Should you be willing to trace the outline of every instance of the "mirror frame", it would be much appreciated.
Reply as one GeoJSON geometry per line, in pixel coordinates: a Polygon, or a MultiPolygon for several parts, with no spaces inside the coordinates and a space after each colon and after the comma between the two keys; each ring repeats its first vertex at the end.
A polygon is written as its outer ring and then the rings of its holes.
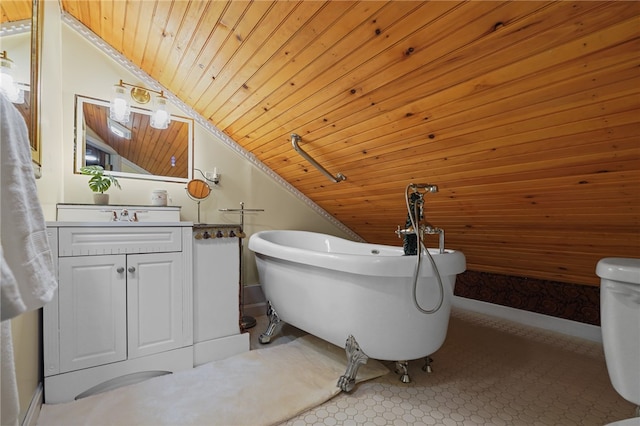
{"type": "Polygon", "coordinates": [[[39,120],[41,107],[40,102],[41,83],[40,85],[42,42],[42,28],[44,12],[44,5],[40,4],[40,0],[32,0],[31,35],[31,61],[30,96],[31,119],[29,127],[29,135],[31,146],[31,154],[33,163],[41,167],[42,159],[40,124],[39,120]]]}
{"type": "MultiPolygon", "coordinates": [[[[194,139],[195,124],[192,118],[172,114],[171,121],[179,121],[188,124],[188,153],[187,174],[187,178],[136,173],[116,171],[109,171],[109,174],[119,178],[129,178],[141,180],[148,180],[169,182],[186,183],[190,181],[193,177],[194,139]]],[[[109,109],[110,103],[107,101],[76,94],[74,107],[75,111],[74,118],[74,174],[80,174],[80,168],[85,166],[84,155],[86,143],[83,136],[81,120],[83,116],[83,107],[85,103],[101,106],[109,109]]],[[[131,106],[131,112],[140,114],[151,115],[151,111],[133,106],[131,106]]]]}
{"type": "Polygon", "coordinates": [[[186,190],[189,197],[195,201],[200,201],[205,199],[209,197],[211,193],[211,188],[208,183],[203,180],[199,179],[192,179],[187,183],[186,190]]]}

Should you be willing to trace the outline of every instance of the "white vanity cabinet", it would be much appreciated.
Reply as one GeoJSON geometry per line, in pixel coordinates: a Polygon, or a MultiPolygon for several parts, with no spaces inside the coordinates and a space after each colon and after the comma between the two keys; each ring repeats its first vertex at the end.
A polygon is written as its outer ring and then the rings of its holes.
{"type": "Polygon", "coordinates": [[[48,228],[51,244],[57,254],[59,288],[54,300],[45,306],[43,315],[45,403],[69,402],[79,396],[113,388],[156,375],[193,368],[193,333],[192,224],[186,222],[164,223],[128,223],[112,222],[102,223],[54,222],[48,228]]]}

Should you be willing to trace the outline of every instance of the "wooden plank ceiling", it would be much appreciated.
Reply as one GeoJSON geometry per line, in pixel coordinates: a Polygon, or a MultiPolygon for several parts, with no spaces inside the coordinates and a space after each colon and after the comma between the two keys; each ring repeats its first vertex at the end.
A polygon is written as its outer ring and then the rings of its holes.
{"type": "Polygon", "coordinates": [[[427,195],[426,215],[429,222],[446,230],[447,247],[462,250],[467,257],[468,269],[596,286],[595,263],[605,256],[640,257],[640,1],[487,2],[343,1],[167,1],[61,0],[62,9],[85,25],[285,179],[368,242],[401,245],[393,230],[405,221],[404,187],[410,182],[437,183],[441,192],[427,195]],[[331,183],[291,148],[290,135],[294,132],[302,136],[301,147],[332,172],[347,175],[346,182],[331,183]]]}
{"type": "Polygon", "coordinates": [[[0,23],[15,22],[25,20],[30,20],[32,15],[32,0],[7,0],[0,2],[0,23]]]}

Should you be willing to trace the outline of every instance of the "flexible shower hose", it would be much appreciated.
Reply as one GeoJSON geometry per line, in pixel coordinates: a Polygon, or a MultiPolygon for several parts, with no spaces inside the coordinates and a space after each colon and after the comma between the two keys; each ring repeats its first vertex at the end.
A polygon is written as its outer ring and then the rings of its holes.
{"type": "Polygon", "coordinates": [[[413,184],[409,184],[406,188],[405,195],[406,207],[417,239],[416,243],[417,247],[417,258],[416,265],[413,276],[413,301],[416,308],[423,314],[432,314],[437,312],[442,306],[444,298],[444,288],[440,274],[436,264],[428,249],[423,245],[419,230],[416,225],[415,218],[418,214],[417,207],[417,202],[414,206],[414,214],[411,214],[411,209],[409,203],[409,189],[413,184]],[[435,308],[428,310],[422,308],[417,299],[417,285],[422,257],[422,249],[426,252],[430,262],[434,270],[435,275],[439,285],[440,293],[439,301],[435,308]]]}

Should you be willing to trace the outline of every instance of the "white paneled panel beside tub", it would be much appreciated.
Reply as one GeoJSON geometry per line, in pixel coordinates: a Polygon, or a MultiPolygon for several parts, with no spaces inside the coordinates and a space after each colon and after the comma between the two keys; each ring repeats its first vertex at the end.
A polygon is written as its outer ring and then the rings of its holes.
{"type": "Polygon", "coordinates": [[[218,225],[196,224],[193,229],[194,275],[194,364],[198,365],[249,350],[249,333],[242,333],[240,329],[240,259],[241,229],[236,225],[218,225]]]}

